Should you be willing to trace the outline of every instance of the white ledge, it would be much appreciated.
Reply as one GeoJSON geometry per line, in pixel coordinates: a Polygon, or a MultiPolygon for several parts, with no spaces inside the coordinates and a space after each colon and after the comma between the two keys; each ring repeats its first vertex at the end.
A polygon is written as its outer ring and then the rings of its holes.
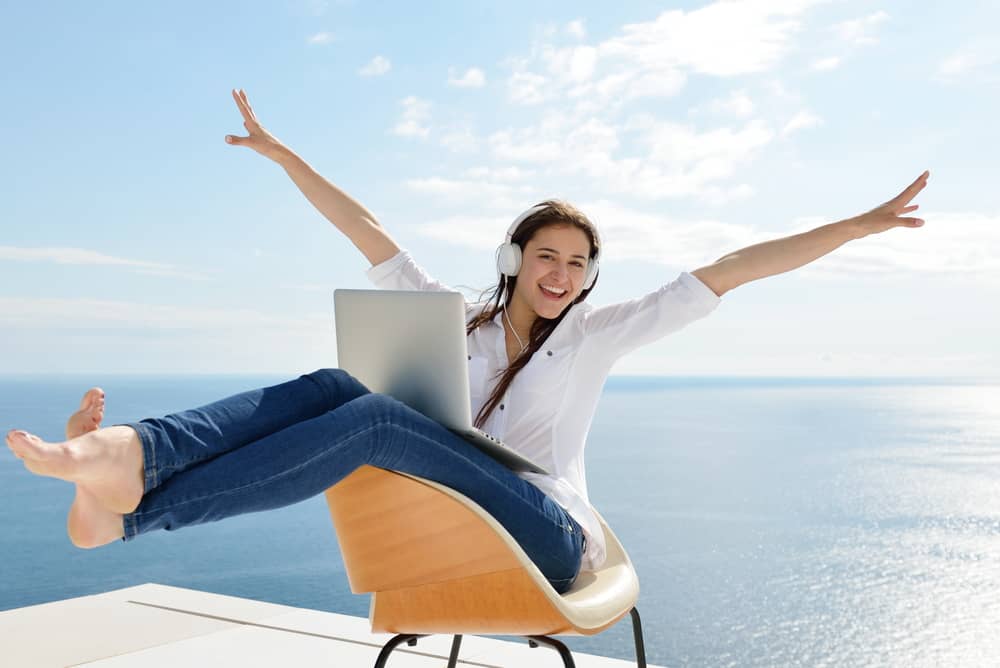
{"type": "MultiPolygon", "coordinates": [[[[39,668],[73,666],[165,668],[180,666],[258,666],[293,665],[301,668],[339,666],[372,667],[381,647],[392,635],[371,633],[366,619],[154,584],[148,584],[100,594],[0,612],[0,633],[4,665],[39,668]]],[[[531,668],[562,665],[558,655],[550,648],[464,635],[458,666],[531,668]]],[[[451,636],[434,636],[421,639],[415,647],[398,646],[387,664],[394,668],[439,668],[446,663],[451,644],[451,636]]],[[[578,668],[622,668],[636,665],[632,662],[573,652],[578,668]]]]}

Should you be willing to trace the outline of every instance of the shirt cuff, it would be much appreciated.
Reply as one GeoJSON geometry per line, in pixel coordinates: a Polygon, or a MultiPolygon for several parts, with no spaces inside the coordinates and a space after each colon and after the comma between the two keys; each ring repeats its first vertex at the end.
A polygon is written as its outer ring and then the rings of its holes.
{"type": "Polygon", "coordinates": [[[379,264],[371,266],[366,272],[368,278],[375,286],[380,287],[382,282],[394,273],[400,269],[405,262],[410,259],[410,255],[407,250],[400,250],[397,254],[379,264]]]}
{"type": "Polygon", "coordinates": [[[697,301],[707,306],[715,307],[721,302],[721,298],[710,288],[694,275],[688,272],[680,272],[679,281],[693,294],[697,301]]]}

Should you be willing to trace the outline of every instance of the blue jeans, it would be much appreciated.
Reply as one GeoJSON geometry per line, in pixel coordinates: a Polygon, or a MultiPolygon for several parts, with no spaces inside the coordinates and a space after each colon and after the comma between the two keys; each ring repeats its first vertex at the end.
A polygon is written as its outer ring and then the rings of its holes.
{"type": "Polygon", "coordinates": [[[138,509],[124,517],[125,541],[151,530],[169,530],[293,504],[321,493],[364,464],[411,474],[444,484],[474,500],[505,527],[559,593],[569,590],[579,571],[584,539],[579,523],[540,490],[441,425],[387,395],[373,393],[345,371],[327,368],[282,384],[238,394],[200,408],[129,424],[138,433],[144,453],[145,493],[138,509]]]}

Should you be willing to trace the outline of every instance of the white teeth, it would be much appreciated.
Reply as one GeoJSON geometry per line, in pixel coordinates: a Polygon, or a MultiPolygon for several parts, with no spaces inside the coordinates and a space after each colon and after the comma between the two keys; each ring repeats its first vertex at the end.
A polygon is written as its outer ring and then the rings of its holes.
{"type": "Polygon", "coordinates": [[[542,289],[551,293],[559,296],[563,295],[566,291],[565,289],[553,288],[548,286],[540,285],[542,289]]]}

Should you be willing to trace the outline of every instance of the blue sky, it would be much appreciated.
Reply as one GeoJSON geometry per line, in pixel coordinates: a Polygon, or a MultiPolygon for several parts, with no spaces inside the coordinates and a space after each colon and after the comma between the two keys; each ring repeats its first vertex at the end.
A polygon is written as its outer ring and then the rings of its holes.
{"type": "Polygon", "coordinates": [[[996,200],[1000,50],[994,37],[1000,9],[994,2],[939,3],[787,0],[768,2],[380,3],[290,0],[271,3],[64,3],[60,6],[7,3],[0,12],[5,160],[0,165],[0,373],[69,372],[297,373],[336,364],[332,311],[334,287],[367,288],[365,258],[306,202],[278,166],[222,138],[244,131],[229,89],[244,87],[263,125],[368,207],[431,274],[450,284],[484,288],[494,282],[493,251],[514,215],[548,196],[569,199],[593,217],[604,233],[606,251],[594,304],[634,298],[734,250],[861,213],[892,197],[926,168],[931,182],[916,201],[927,225],[856,240],[800,270],[747,284],[727,294],[713,315],[620,361],[616,374],[1000,377],[1000,211],[996,200]]]}

